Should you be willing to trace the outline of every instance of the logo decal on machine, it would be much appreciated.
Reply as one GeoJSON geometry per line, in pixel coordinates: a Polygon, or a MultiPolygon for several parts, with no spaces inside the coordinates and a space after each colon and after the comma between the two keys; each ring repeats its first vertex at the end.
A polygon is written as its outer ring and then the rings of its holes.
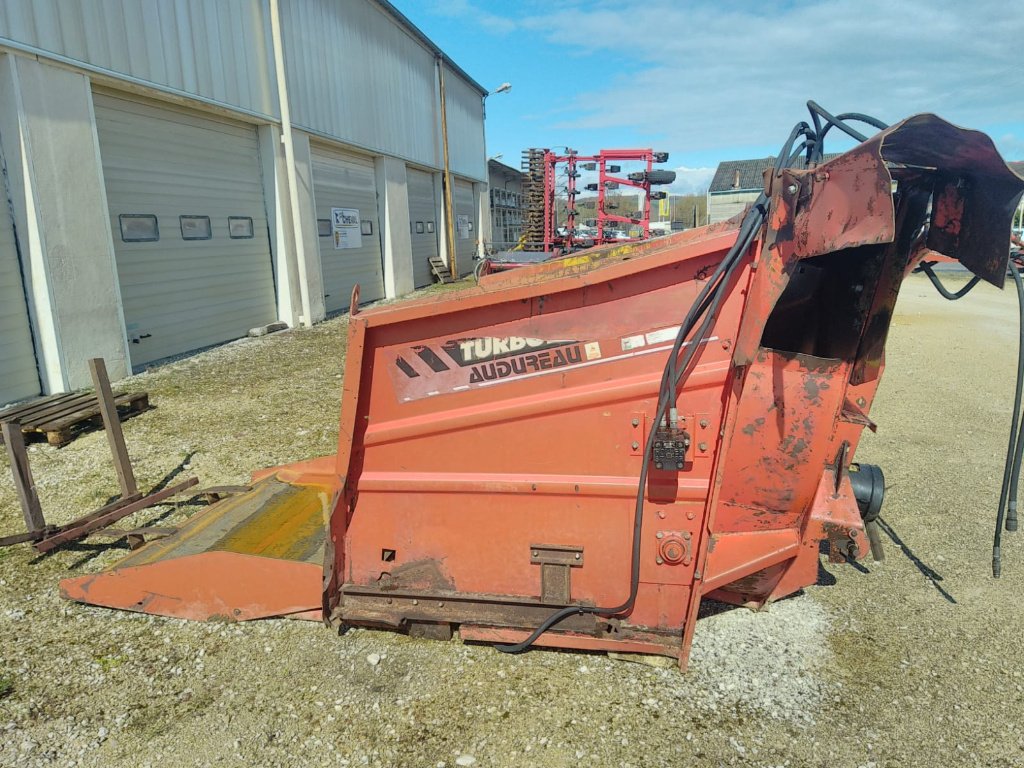
{"type": "Polygon", "coordinates": [[[574,340],[550,340],[521,336],[487,337],[452,339],[436,345],[416,345],[395,356],[392,374],[402,400],[408,401],[448,392],[455,392],[512,379],[521,376],[542,374],[577,365],[601,357],[600,343],[596,342],[581,342],[574,340]]]}
{"type": "Polygon", "coordinates": [[[676,329],[672,327],[625,339],[587,340],[544,339],[528,336],[497,336],[465,337],[409,346],[392,352],[391,364],[387,364],[399,401],[408,402],[434,396],[527,379],[552,373],[586,367],[669,350],[672,345],[661,341],[673,336],[676,329]]]}

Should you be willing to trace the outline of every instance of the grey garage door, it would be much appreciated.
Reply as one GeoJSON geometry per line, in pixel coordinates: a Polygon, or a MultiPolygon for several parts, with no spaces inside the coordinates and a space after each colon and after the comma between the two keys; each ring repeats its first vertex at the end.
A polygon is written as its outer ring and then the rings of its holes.
{"type": "Polygon", "coordinates": [[[434,282],[428,259],[438,255],[438,241],[437,214],[435,202],[434,177],[431,173],[407,167],[407,183],[410,218],[414,281],[416,287],[426,286],[434,282]]]}
{"type": "Polygon", "coordinates": [[[371,158],[322,146],[315,146],[311,149],[313,168],[313,181],[326,309],[329,313],[347,309],[350,305],[352,287],[358,283],[360,287],[360,302],[378,300],[385,296],[374,168],[371,158]],[[335,214],[340,212],[346,221],[335,222],[335,214]],[[338,229],[336,223],[345,225],[338,229]]]}
{"type": "Polygon", "coordinates": [[[472,183],[456,179],[454,186],[454,205],[456,216],[455,239],[456,237],[458,270],[462,276],[473,272],[475,265],[474,257],[477,251],[476,244],[479,237],[477,215],[472,183]],[[468,229],[459,227],[460,217],[464,217],[461,221],[468,221],[468,229]]]}
{"type": "Polygon", "coordinates": [[[21,273],[12,225],[6,208],[7,198],[0,194],[3,205],[0,211],[0,406],[41,393],[21,273]]]}
{"type": "Polygon", "coordinates": [[[138,365],[243,336],[251,328],[276,320],[276,302],[256,132],[254,127],[189,111],[97,93],[94,98],[103,169],[113,232],[116,260],[132,363],[138,365]]]}

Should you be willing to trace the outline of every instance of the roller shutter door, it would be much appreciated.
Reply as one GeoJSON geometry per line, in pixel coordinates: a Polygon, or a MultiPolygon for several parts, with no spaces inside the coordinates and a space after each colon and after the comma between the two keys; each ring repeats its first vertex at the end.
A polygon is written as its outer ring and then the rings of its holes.
{"type": "MultiPolygon", "coordinates": [[[[0,405],[40,394],[40,386],[23,285],[13,230],[9,214],[4,210],[0,215],[0,405]]],[[[6,198],[2,199],[6,208],[6,198]]]]}
{"type": "Polygon", "coordinates": [[[477,240],[479,236],[477,214],[472,183],[456,179],[454,186],[454,205],[456,216],[455,236],[457,247],[457,264],[459,272],[463,276],[473,272],[475,265],[474,257],[477,251],[477,240]],[[459,229],[459,216],[467,217],[469,224],[469,232],[459,229]]]}
{"type": "Polygon", "coordinates": [[[438,233],[433,174],[407,167],[407,182],[410,218],[414,281],[417,288],[432,284],[433,280],[429,259],[438,255],[438,233]]]}
{"type": "Polygon", "coordinates": [[[368,157],[347,153],[331,148],[313,146],[312,151],[314,193],[326,309],[329,313],[349,309],[352,289],[357,282],[360,287],[360,303],[384,298],[383,269],[373,160],[368,157]],[[354,216],[360,225],[349,230],[353,237],[347,244],[357,243],[357,247],[339,247],[347,243],[336,241],[332,209],[345,209],[358,211],[354,216]]]}
{"type": "Polygon", "coordinates": [[[250,329],[276,320],[275,293],[256,132],[252,126],[99,93],[93,97],[127,332],[134,366],[241,337],[250,329]]]}

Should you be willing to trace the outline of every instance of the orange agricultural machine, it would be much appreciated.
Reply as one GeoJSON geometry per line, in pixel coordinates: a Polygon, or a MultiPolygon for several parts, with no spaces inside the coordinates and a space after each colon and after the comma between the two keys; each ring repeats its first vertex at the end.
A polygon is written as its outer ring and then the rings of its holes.
{"type": "Polygon", "coordinates": [[[514,652],[535,645],[662,654],[685,663],[700,603],[705,598],[758,607],[816,582],[821,542],[839,559],[865,556],[883,492],[880,471],[852,462],[883,370],[883,348],[900,283],[919,261],[944,254],[1000,287],[1007,271],[1009,220],[1024,187],[985,136],[923,114],[865,138],[849,125],[864,115],[830,115],[812,104],[812,124],[800,123],[766,176],[764,193],[743,218],[646,243],[603,246],[574,257],[488,277],[460,292],[381,307],[351,316],[337,455],[260,473],[251,487],[192,518],[177,534],[145,546],[108,572],[63,581],[64,596],[94,604],[189,618],[320,617],[329,624],[386,627],[432,637],[460,636],[514,652]],[[844,130],[862,143],[829,162],[821,163],[823,139],[830,129],[844,130]]]}

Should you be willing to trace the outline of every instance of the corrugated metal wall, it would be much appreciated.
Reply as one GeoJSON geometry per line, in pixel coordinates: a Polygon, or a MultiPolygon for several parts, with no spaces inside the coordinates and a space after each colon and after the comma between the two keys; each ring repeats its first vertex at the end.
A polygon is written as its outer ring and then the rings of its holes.
{"type": "Polygon", "coordinates": [[[480,181],[486,181],[487,177],[483,125],[483,101],[480,92],[453,73],[445,69],[447,121],[450,165],[452,173],[480,181]]]}
{"type": "Polygon", "coordinates": [[[94,97],[98,133],[126,327],[132,362],[136,366],[245,335],[249,329],[275,320],[275,293],[256,130],[251,126],[190,111],[96,93],[94,97]],[[120,216],[156,217],[156,239],[132,241],[123,231],[120,216]],[[187,237],[182,217],[207,220],[209,232],[187,237]],[[231,233],[229,217],[249,220],[248,232],[231,233]]]}
{"type": "Polygon", "coordinates": [[[439,164],[435,74],[434,55],[399,26],[374,3],[363,0],[281,0],[283,42],[293,123],[300,127],[364,148],[391,154],[434,168],[439,164]]]}
{"type": "Polygon", "coordinates": [[[263,115],[278,116],[269,31],[263,0],[23,0],[0,1],[0,38],[48,51],[63,57],[263,115]]]}
{"type": "Polygon", "coordinates": [[[353,285],[360,284],[360,303],[384,298],[385,293],[376,184],[373,159],[367,156],[344,152],[336,148],[314,145],[311,149],[315,206],[319,238],[322,276],[327,311],[331,313],[349,309],[353,285]],[[336,208],[356,209],[361,228],[358,247],[338,247],[334,240],[331,211],[336,208]]]}
{"type": "Polygon", "coordinates": [[[407,178],[414,284],[417,288],[432,284],[433,280],[429,259],[438,255],[438,223],[440,219],[435,204],[436,199],[434,183],[434,174],[414,168],[407,167],[407,178]]]}
{"type": "Polygon", "coordinates": [[[474,271],[475,264],[474,257],[477,252],[477,243],[479,236],[479,223],[473,184],[457,178],[454,182],[454,195],[453,199],[455,212],[457,218],[456,227],[456,246],[458,271],[462,277],[474,271]],[[469,229],[460,231],[458,224],[458,216],[463,216],[467,218],[469,229]]]}
{"type": "MultiPolygon", "coordinates": [[[[0,42],[42,50],[91,66],[274,119],[278,111],[267,0],[1,0],[0,5],[0,42]]],[[[435,54],[373,0],[280,0],[282,35],[294,125],[353,146],[434,168],[442,166],[435,54]]],[[[453,173],[480,181],[486,180],[481,93],[448,67],[446,74],[450,158],[453,173]]]]}

